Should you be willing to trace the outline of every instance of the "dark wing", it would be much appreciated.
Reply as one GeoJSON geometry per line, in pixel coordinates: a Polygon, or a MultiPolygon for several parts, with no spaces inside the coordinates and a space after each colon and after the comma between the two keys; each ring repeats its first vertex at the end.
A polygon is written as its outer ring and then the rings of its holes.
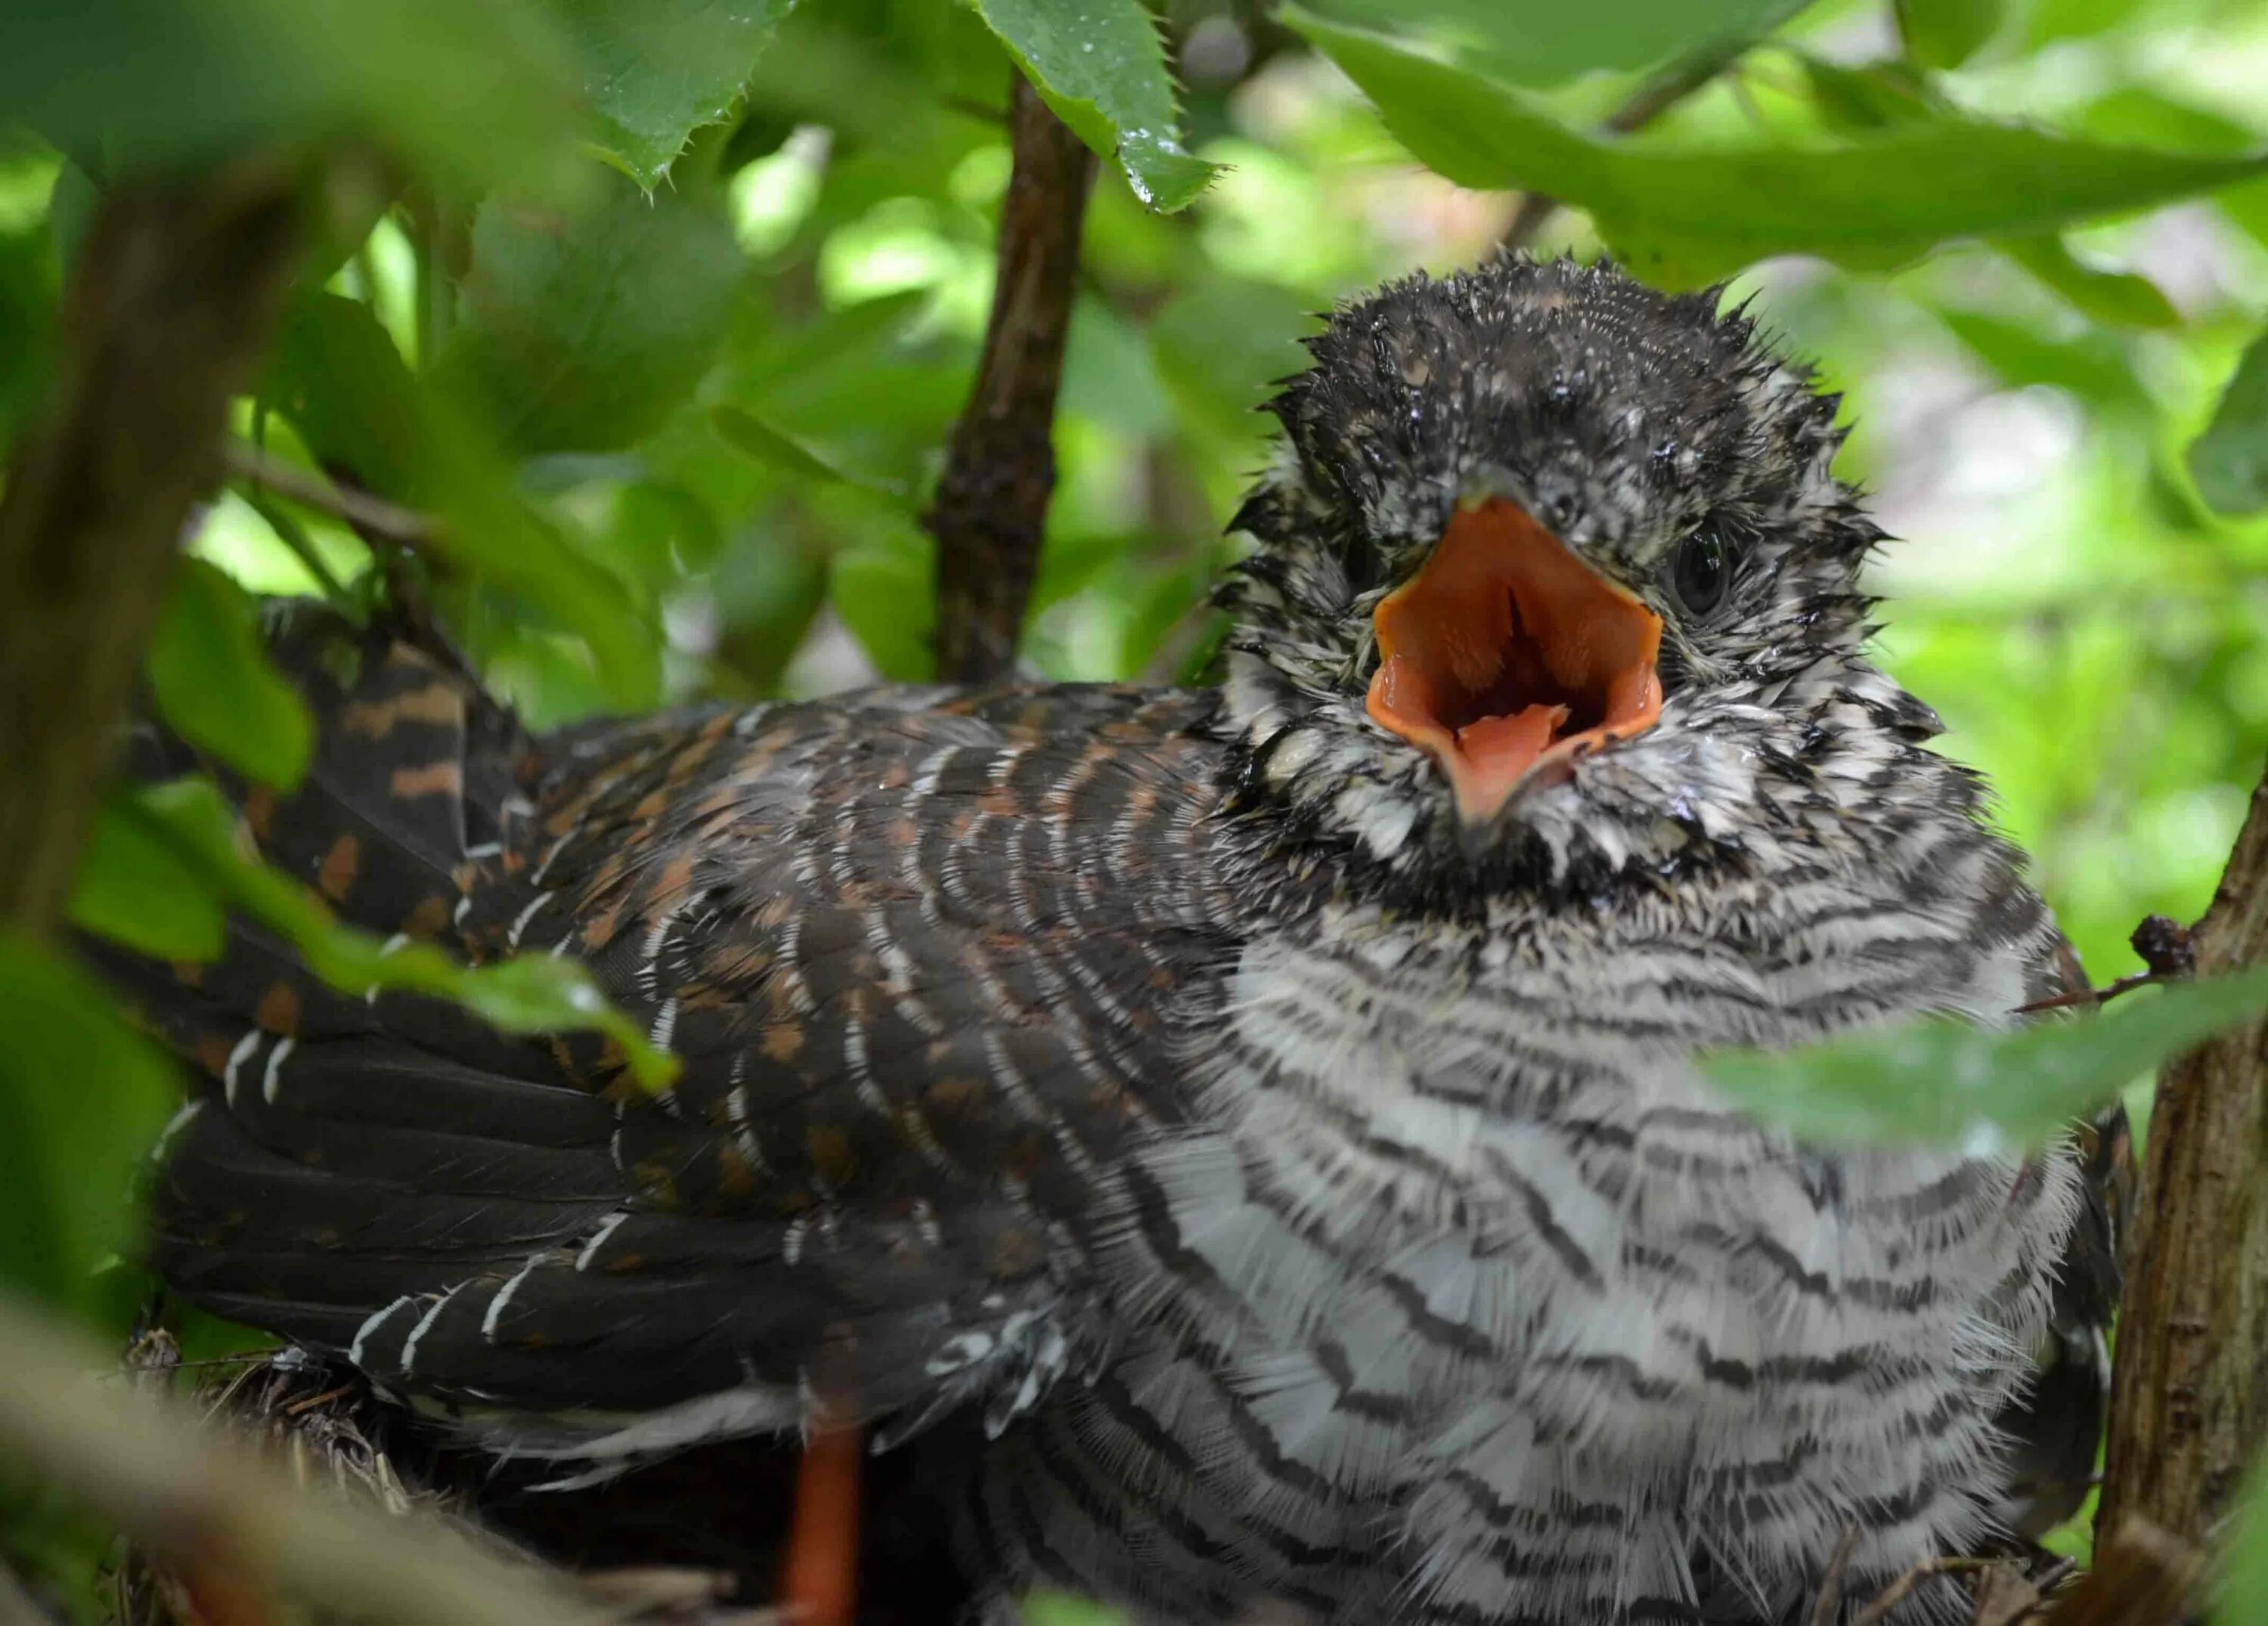
{"type": "MultiPolygon", "coordinates": [[[[616,1460],[714,1435],[798,1426],[816,1390],[906,1433],[947,1406],[977,1401],[999,1426],[1068,1366],[1099,1353],[1090,1252],[1098,1193],[1123,1144],[1180,1116],[1174,1044],[1216,1005],[1231,914],[1208,855],[1216,762],[1191,697],[1082,687],[967,696],[889,690],[835,703],[683,714],[530,740],[463,675],[408,646],[301,612],[276,646],[318,713],[321,742],[307,785],[291,798],[245,798],[246,823],[268,855],[325,891],[350,922],[489,960],[513,952],[575,954],[684,1066],[673,1089],[648,1098],[595,1038],[513,1041],[434,1002],[328,991],[256,927],[236,923],[222,962],[178,968],[99,951],[155,1026],[212,1079],[172,1131],[154,1189],[153,1262],[184,1294],[222,1314],[350,1354],[374,1380],[519,1450],[616,1460]]],[[[149,769],[184,766],[167,745],[149,769]]]]}

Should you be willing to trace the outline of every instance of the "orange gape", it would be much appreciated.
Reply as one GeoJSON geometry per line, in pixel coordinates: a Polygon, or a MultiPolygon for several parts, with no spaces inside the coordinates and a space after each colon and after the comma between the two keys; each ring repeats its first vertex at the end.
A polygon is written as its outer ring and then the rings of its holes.
{"type": "Polygon", "coordinates": [[[1462,817],[1469,824],[1491,819],[1535,768],[1644,732],[1659,717],[1662,697],[1656,669],[1662,622],[1629,592],[1599,575],[1517,506],[1500,498],[1457,512],[1418,574],[1381,602],[1373,616],[1381,663],[1367,695],[1366,711],[1375,723],[1426,751],[1449,778],[1462,817]]]}
{"type": "Polygon", "coordinates": [[[856,1425],[822,1421],[806,1445],[800,1465],[782,1589],[783,1600],[793,1626],[851,1626],[855,1600],[858,1532],[861,1432],[856,1425]]]}

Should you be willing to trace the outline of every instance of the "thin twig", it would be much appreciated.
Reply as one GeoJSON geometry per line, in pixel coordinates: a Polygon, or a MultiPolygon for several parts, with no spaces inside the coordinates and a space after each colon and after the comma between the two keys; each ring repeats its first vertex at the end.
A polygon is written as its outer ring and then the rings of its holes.
{"type": "Polygon", "coordinates": [[[245,441],[229,439],[224,446],[224,462],[230,476],[263,488],[343,520],[360,533],[412,548],[431,541],[438,527],[430,517],[361,490],[341,486],[318,474],[276,458],[245,441]]]}
{"type": "MultiPolygon", "coordinates": [[[[1750,28],[1710,40],[1668,63],[1644,79],[1602,122],[1601,132],[1612,135],[1632,134],[1717,77],[1762,40],[1811,4],[1813,0],[1781,0],[1750,28]]],[[[1512,251],[1530,246],[1559,205],[1558,200],[1541,192],[1524,193],[1504,234],[1502,246],[1512,251]]]]}
{"type": "Polygon", "coordinates": [[[1013,80],[1010,114],[1012,174],[1001,208],[993,304],[975,388],[948,443],[946,462],[925,522],[939,543],[936,647],[940,678],[978,683],[1009,670],[1034,580],[1055,475],[1052,423],[1073,300],[1080,227],[1094,168],[1094,156],[1018,75],[1013,80]]]}
{"type": "Polygon", "coordinates": [[[1832,1626],[1842,1603],[1847,1568],[1859,1534],[1859,1526],[1853,1522],[1847,1526],[1828,1563],[1810,1616],[1810,1626],[1832,1626]]]}
{"type": "Polygon", "coordinates": [[[1977,1556],[1937,1556],[1919,1561],[1852,1616],[1848,1626],[1881,1626],[1896,1607],[1905,1600],[1924,1582],[1940,1576],[1977,1572],[1996,1561],[1977,1556]]]}
{"type": "Polygon", "coordinates": [[[2120,977],[2100,990],[2083,987],[2015,1008],[2018,1015],[2078,1006],[2099,1006],[2134,989],[2184,981],[2193,976],[2195,963],[2191,929],[2161,914],[2146,916],[2130,936],[2130,944],[2145,962],[2146,971],[2120,977]]]}

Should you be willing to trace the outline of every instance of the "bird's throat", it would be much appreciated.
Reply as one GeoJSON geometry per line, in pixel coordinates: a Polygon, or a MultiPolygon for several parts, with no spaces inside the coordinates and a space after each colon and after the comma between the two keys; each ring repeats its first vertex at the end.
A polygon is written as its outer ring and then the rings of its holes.
{"type": "Polygon", "coordinates": [[[1646,731],[1659,717],[1662,697],[1656,666],[1662,622],[1628,592],[1602,577],[1514,504],[1495,498],[1457,513],[1419,572],[1381,602],[1373,618],[1381,662],[1367,694],[1366,712],[1376,724],[1427,753],[1450,781],[1462,820],[1470,825],[1493,819],[1519,788],[1550,780],[1582,755],[1646,731]]]}

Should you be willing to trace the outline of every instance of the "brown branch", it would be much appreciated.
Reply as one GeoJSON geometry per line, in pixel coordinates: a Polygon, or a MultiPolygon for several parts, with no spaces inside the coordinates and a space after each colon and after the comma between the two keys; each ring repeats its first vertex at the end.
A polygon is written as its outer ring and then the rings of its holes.
{"type": "Polygon", "coordinates": [[[190,507],[217,481],[227,402],[252,382],[298,257],[304,177],[298,166],[266,155],[194,180],[120,185],[99,210],[63,298],[57,370],[40,415],[18,438],[0,502],[0,927],[43,934],[59,917],[148,637],[158,622],[190,507]]]}
{"type": "MultiPolygon", "coordinates": [[[[2143,1196],[2127,1277],[2117,1346],[2105,1473],[2096,1526],[2098,1549],[2110,1549],[2131,1521],[2146,1521],[2179,1541],[2204,1545],[2230,1505],[2268,1428],[2268,1019],[2230,1029],[2169,1063],[2161,1075],[2146,1142],[2143,1196]]],[[[2268,960],[2268,779],[2257,791],[2211,907],[2192,933],[2196,973],[2205,977],[2268,960]]]]}
{"type": "MultiPolygon", "coordinates": [[[[1658,68],[1601,122],[1602,134],[1631,135],[1716,78],[1767,35],[1805,9],[1813,0],[1782,0],[1750,28],[1710,40],[1658,68]]],[[[1538,191],[1524,193],[1501,239],[1504,248],[1515,251],[1530,246],[1560,205],[1557,199],[1538,191]]]]}
{"type": "Polygon", "coordinates": [[[1051,430],[1072,304],[1080,228],[1095,166],[1093,155],[1018,74],[1012,83],[1010,126],[1013,168],[1001,209],[994,299],[976,386],[948,443],[946,463],[925,522],[939,543],[938,614],[935,641],[939,678],[979,683],[1010,669],[1036,569],[1055,475],[1051,430]]]}

